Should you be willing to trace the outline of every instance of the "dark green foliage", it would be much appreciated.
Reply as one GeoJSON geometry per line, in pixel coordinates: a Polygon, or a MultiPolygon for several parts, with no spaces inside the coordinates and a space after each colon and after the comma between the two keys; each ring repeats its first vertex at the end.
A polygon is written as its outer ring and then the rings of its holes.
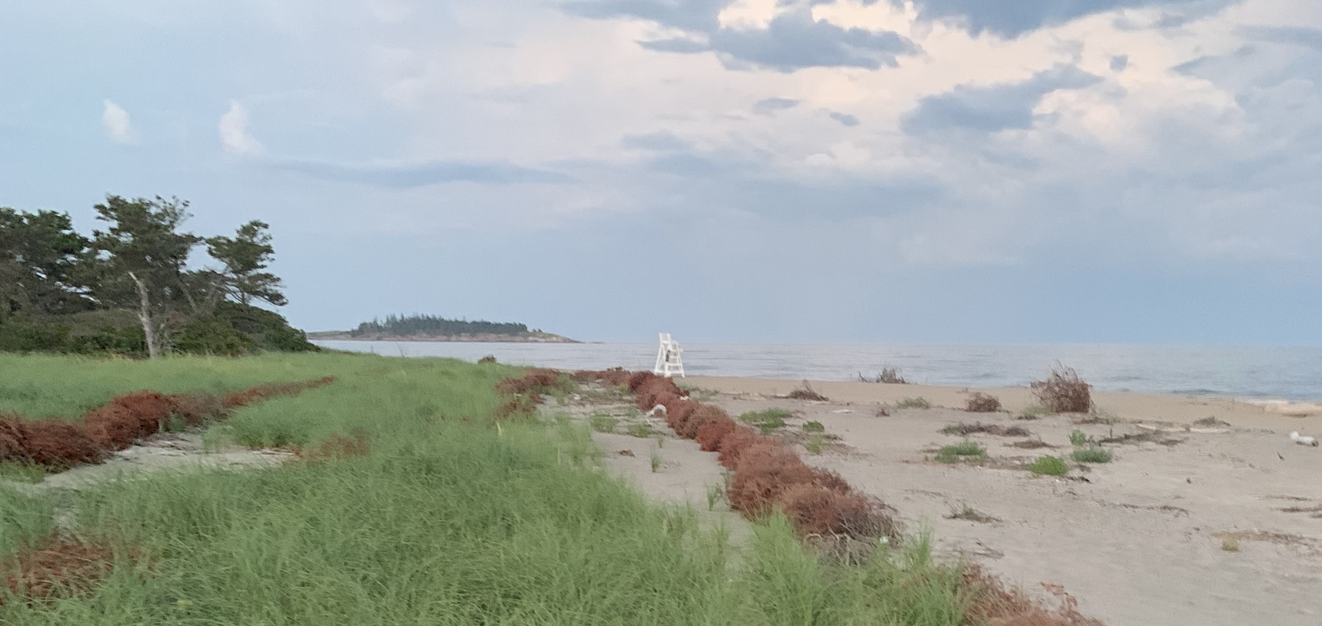
{"type": "Polygon", "coordinates": [[[274,252],[271,235],[266,232],[270,225],[258,220],[254,220],[238,228],[235,237],[213,237],[205,239],[209,254],[224,265],[224,270],[219,273],[220,283],[228,296],[243,305],[248,305],[253,299],[265,301],[276,306],[283,306],[288,302],[280,290],[282,286],[281,278],[264,271],[273,258],[274,252]]]}
{"type": "Polygon", "coordinates": [[[231,302],[222,302],[216,308],[215,313],[216,317],[227,321],[235,329],[253,339],[255,348],[268,351],[293,352],[318,351],[320,348],[308,342],[304,331],[292,327],[284,317],[277,313],[252,306],[231,302]]]}
{"type": "Polygon", "coordinates": [[[0,207],[0,322],[12,314],[64,314],[88,309],[92,306],[75,278],[75,269],[88,241],[73,230],[70,218],[67,214],[48,211],[21,213],[9,208],[0,207]]]}
{"type": "Polygon", "coordinates": [[[98,219],[108,225],[89,240],[74,231],[68,214],[43,211],[28,213],[0,207],[0,351],[153,356],[171,352],[223,355],[247,354],[257,351],[317,351],[302,331],[291,327],[281,315],[251,306],[254,299],[280,306],[286,303],[279,277],[264,271],[274,257],[267,223],[255,220],[239,228],[234,236],[203,238],[180,229],[189,216],[187,202],[175,198],[131,199],[111,195],[94,207],[98,219]],[[204,240],[212,257],[223,265],[222,270],[188,268],[189,254],[204,240]]]}
{"type": "Polygon", "coordinates": [[[256,345],[251,337],[238,331],[226,320],[214,316],[197,320],[180,329],[175,336],[175,346],[178,351],[193,354],[203,354],[227,356],[238,356],[251,353],[256,345]]]}
{"type": "Polygon", "coordinates": [[[375,320],[360,324],[358,328],[349,332],[354,336],[373,335],[377,334],[407,336],[413,335],[442,336],[480,334],[507,335],[519,335],[528,333],[530,329],[523,323],[496,323],[484,321],[451,320],[443,317],[424,315],[397,316],[392,314],[383,321],[375,320]]]}

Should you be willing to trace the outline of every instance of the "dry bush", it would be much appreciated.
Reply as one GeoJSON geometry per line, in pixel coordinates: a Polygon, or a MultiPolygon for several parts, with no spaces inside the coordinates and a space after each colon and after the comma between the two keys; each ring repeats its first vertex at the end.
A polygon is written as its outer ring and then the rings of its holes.
{"type": "Polygon", "coordinates": [[[650,371],[639,371],[628,376],[625,383],[631,392],[637,393],[642,386],[653,379],[658,377],[650,371]]]}
{"type": "Polygon", "coordinates": [[[72,594],[85,594],[90,592],[96,582],[108,574],[114,561],[113,552],[105,545],[52,536],[38,547],[22,549],[17,555],[0,562],[0,574],[4,577],[5,585],[12,594],[32,600],[40,600],[72,594]]]}
{"type": "Polygon", "coordinates": [[[814,401],[826,401],[829,399],[812,389],[809,381],[805,380],[802,383],[802,388],[791,391],[786,397],[790,399],[814,401]]]}
{"type": "Polygon", "coordinates": [[[696,401],[681,399],[672,399],[665,405],[667,409],[665,416],[665,420],[670,427],[678,433],[684,426],[692,415],[697,412],[702,405],[696,401]]]}
{"type": "Polygon", "coordinates": [[[337,377],[327,376],[322,378],[308,381],[262,385],[239,392],[227,394],[221,398],[221,406],[227,410],[244,406],[253,403],[281,396],[294,395],[306,390],[334,383],[337,377]]]}
{"type": "Polygon", "coordinates": [[[56,470],[65,470],[79,465],[99,463],[106,455],[102,448],[82,424],[55,419],[28,422],[24,425],[27,462],[56,470]]]}
{"type": "MultiPolygon", "coordinates": [[[[659,404],[665,404],[661,401],[671,396],[675,398],[682,398],[687,395],[670,379],[662,377],[653,376],[644,382],[635,390],[636,406],[642,410],[648,410],[659,404]]],[[[671,408],[667,404],[667,409],[671,408]]]]}
{"type": "Polygon", "coordinates": [[[766,443],[775,443],[772,439],[761,435],[752,429],[742,426],[737,426],[734,430],[721,439],[718,449],[718,462],[727,469],[735,470],[744,451],[753,446],[766,443]]]}
{"type": "Polygon", "coordinates": [[[751,446],[741,454],[727,496],[732,508],[753,516],[766,514],[778,503],[780,495],[794,485],[814,485],[824,489],[848,493],[850,489],[847,483],[837,474],[808,466],[791,450],[769,440],[751,446]]]}
{"type": "Polygon", "coordinates": [[[988,394],[980,392],[976,392],[967,399],[966,408],[966,412],[972,412],[987,413],[1000,411],[1002,407],[1001,403],[998,398],[988,394]]]}
{"type": "Polygon", "coordinates": [[[366,433],[360,430],[354,430],[350,438],[338,435],[333,436],[311,448],[299,448],[294,451],[299,458],[310,461],[317,461],[366,456],[370,451],[370,441],[366,433]]]}
{"type": "Polygon", "coordinates": [[[1001,581],[983,570],[976,564],[965,564],[963,585],[970,593],[970,605],[965,614],[966,622],[991,626],[1105,626],[1101,621],[1084,616],[1077,611],[1077,600],[1064,591],[1062,586],[1046,583],[1042,586],[1056,598],[1059,605],[1053,608],[1034,601],[1017,589],[1007,589],[1001,581]]]}
{"type": "Polygon", "coordinates": [[[609,385],[626,385],[633,374],[620,367],[598,371],[588,370],[575,371],[570,377],[577,382],[583,383],[596,381],[609,385]]]}
{"type": "Polygon", "coordinates": [[[962,422],[942,428],[939,432],[945,435],[968,436],[974,434],[985,434],[1008,437],[1028,437],[1033,435],[1026,428],[1019,426],[986,425],[979,422],[968,424],[962,422]]]}
{"type": "Polygon", "coordinates": [[[1031,382],[1032,388],[1043,405],[1054,413],[1087,413],[1091,408],[1091,386],[1082,380],[1074,369],[1058,364],[1045,380],[1031,382]]]}
{"type": "Polygon", "coordinates": [[[722,440],[735,431],[739,427],[735,421],[727,416],[722,419],[718,418],[706,422],[698,428],[695,439],[702,451],[713,452],[719,451],[722,440]]]}
{"type": "Polygon", "coordinates": [[[228,409],[330,383],[334,376],[311,381],[259,386],[219,398],[207,395],[167,395],[150,391],[140,391],[114,397],[104,405],[87,413],[81,421],[51,420],[27,421],[11,415],[0,415],[0,460],[34,464],[56,470],[65,470],[83,464],[99,463],[107,457],[107,453],[128,448],[139,440],[158,433],[171,421],[177,419],[190,426],[197,426],[211,420],[223,418],[228,409]]]}
{"type": "Polygon", "coordinates": [[[0,413],[0,462],[13,462],[26,463],[28,460],[25,441],[26,437],[23,427],[24,422],[16,415],[0,413]]]}
{"type": "Polygon", "coordinates": [[[830,488],[815,484],[801,484],[788,487],[780,497],[780,506],[800,535],[841,536],[857,539],[892,537],[897,535],[895,523],[888,510],[880,501],[857,493],[830,488]]]}
{"type": "Polygon", "coordinates": [[[882,371],[873,378],[869,378],[863,375],[859,371],[858,375],[860,382],[891,384],[908,384],[908,381],[901,376],[899,368],[885,367],[882,371]]]}
{"type": "Polygon", "coordinates": [[[731,419],[729,415],[722,409],[712,406],[698,403],[698,408],[690,414],[688,418],[674,428],[679,436],[688,439],[695,439],[701,427],[707,424],[731,419]]]}

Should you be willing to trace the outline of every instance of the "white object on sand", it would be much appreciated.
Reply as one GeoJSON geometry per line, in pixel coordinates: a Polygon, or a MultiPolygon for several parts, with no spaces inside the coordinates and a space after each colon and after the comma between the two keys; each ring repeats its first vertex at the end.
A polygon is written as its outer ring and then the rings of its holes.
{"type": "Polygon", "coordinates": [[[666,415],[667,411],[666,407],[660,404],[656,404],[652,409],[648,411],[647,415],[649,416],[666,415]]]}
{"type": "Polygon", "coordinates": [[[677,342],[673,341],[669,333],[660,333],[660,345],[655,367],[653,371],[654,374],[670,378],[675,374],[685,377],[681,357],[682,351],[677,342]]]}
{"type": "Polygon", "coordinates": [[[1311,436],[1301,436],[1297,431],[1290,434],[1290,439],[1300,445],[1306,445],[1316,447],[1320,446],[1316,438],[1311,436]]]}

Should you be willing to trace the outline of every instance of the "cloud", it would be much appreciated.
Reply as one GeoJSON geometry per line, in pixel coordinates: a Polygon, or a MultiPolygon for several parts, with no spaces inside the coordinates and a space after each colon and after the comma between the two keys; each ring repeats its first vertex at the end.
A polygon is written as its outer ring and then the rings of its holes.
{"type": "Polygon", "coordinates": [[[1123,72],[1129,65],[1129,55],[1115,55],[1110,57],[1109,64],[1110,69],[1115,72],[1123,72]]]}
{"type": "Polygon", "coordinates": [[[909,134],[920,134],[951,129],[959,129],[990,133],[1011,128],[1030,128],[1033,121],[1033,109],[1043,96],[1059,89],[1076,89],[1086,87],[1100,81],[1100,77],[1083,71],[1072,65],[1060,65],[1052,69],[1037,73],[1024,82],[986,86],[958,86],[954,90],[919,100],[917,107],[902,117],[901,128],[909,134]]]}
{"type": "Polygon", "coordinates": [[[1239,29],[1240,34],[1248,38],[1264,42],[1296,45],[1322,51],[1322,29],[1292,26],[1246,26],[1239,29]]]}
{"type": "Polygon", "coordinates": [[[131,144],[136,142],[136,132],[132,126],[129,112],[107,98],[103,103],[102,125],[109,134],[112,140],[121,144],[131,144]]]}
{"type": "MultiPolygon", "coordinates": [[[[1048,26],[1062,24],[1082,17],[1120,9],[1154,7],[1172,8],[1183,11],[1188,17],[1206,15],[1240,0],[951,0],[911,0],[918,10],[919,18],[925,20],[952,20],[963,25],[974,35],[985,31],[1011,38],[1048,26]]],[[[904,7],[904,0],[890,0],[892,5],[904,7]]],[[[878,0],[865,0],[864,4],[875,4],[878,0]]]]}
{"type": "Polygon", "coordinates": [[[859,119],[855,116],[851,114],[832,111],[828,113],[830,118],[839,122],[847,127],[857,127],[860,123],[859,119]]]}
{"type": "Polygon", "coordinates": [[[243,105],[236,101],[231,101],[230,108],[220,119],[218,129],[222,144],[226,150],[238,154],[248,155],[259,154],[264,151],[264,146],[251,135],[248,130],[248,111],[243,105]]]}
{"type": "Polygon", "coordinates": [[[598,19],[629,18],[641,19],[686,32],[683,36],[638,42],[648,50],[682,54],[715,53],[727,68],[741,70],[766,68],[786,72],[815,67],[854,67],[872,69],[897,66],[896,56],[915,53],[919,50],[911,40],[894,32],[853,27],[846,28],[814,17],[810,5],[793,6],[775,15],[764,28],[729,27],[719,24],[719,13],[733,0],[682,0],[676,3],[657,0],[605,0],[591,3],[573,3],[565,7],[571,14],[598,19]]]}
{"type": "Polygon", "coordinates": [[[798,105],[800,101],[796,99],[785,98],[781,97],[765,98],[757,102],[753,105],[753,110],[758,113],[768,114],[777,111],[790,109],[798,105]]]}
{"type": "Polygon", "coordinates": [[[293,172],[324,180],[353,182],[370,186],[391,189],[408,189],[447,183],[463,182],[496,185],[565,183],[573,180],[562,173],[541,169],[529,168],[501,162],[449,161],[442,160],[407,163],[376,163],[354,164],[291,158],[271,158],[268,162],[276,169],[293,172]]]}
{"type": "Polygon", "coordinates": [[[621,146],[627,149],[661,152],[686,151],[692,147],[690,143],[667,131],[660,131],[655,133],[635,135],[626,135],[621,141],[621,146]]]}

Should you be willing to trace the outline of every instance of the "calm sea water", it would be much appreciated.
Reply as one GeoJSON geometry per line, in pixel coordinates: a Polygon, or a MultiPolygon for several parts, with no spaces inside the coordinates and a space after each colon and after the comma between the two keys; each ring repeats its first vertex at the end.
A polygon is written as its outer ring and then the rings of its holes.
{"type": "MultiPolygon", "coordinates": [[[[1085,380],[1102,390],[1229,395],[1238,397],[1322,401],[1322,348],[1282,347],[1189,347],[1097,345],[999,346],[816,344],[682,343],[684,364],[688,375],[744,376],[788,379],[853,380],[861,373],[872,376],[884,367],[898,367],[911,383],[986,387],[1021,386],[1041,377],[1057,362],[1074,367],[1085,380]]],[[[568,369],[602,369],[619,366],[632,370],[652,369],[656,354],[656,343],[533,344],[321,341],[315,343],[330,348],[408,357],[439,356],[473,361],[489,353],[504,363],[568,369]]]]}

